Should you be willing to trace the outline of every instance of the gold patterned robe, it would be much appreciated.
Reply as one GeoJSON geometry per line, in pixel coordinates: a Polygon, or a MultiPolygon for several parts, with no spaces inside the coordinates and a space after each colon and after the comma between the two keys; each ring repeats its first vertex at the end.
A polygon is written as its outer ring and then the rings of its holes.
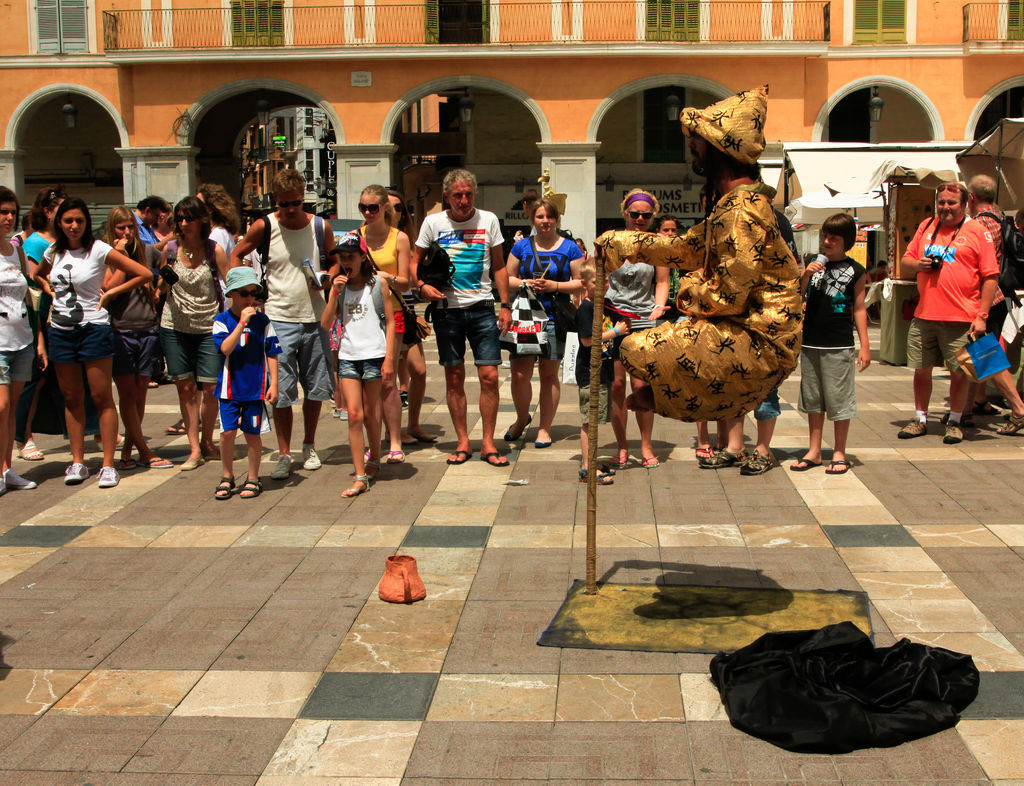
{"type": "Polygon", "coordinates": [[[688,422],[738,417],[752,410],[796,368],[801,340],[802,306],[797,263],[780,235],[771,205],[775,190],[761,182],[737,187],[719,200],[709,218],[679,237],[670,238],[632,231],[607,232],[596,241],[604,250],[606,271],[617,269],[626,257],[689,272],[681,277],[676,307],[690,319],[628,336],[621,345],[621,359],[629,373],[651,384],[657,413],[688,422]]]}

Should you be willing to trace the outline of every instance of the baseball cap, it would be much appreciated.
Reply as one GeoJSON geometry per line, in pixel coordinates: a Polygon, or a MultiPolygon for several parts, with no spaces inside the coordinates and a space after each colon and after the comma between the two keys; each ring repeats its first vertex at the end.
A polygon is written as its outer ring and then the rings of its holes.
{"type": "Polygon", "coordinates": [[[354,232],[349,232],[339,236],[336,240],[336,250],[339,252],[360,252],[364,254],[368,253],[368,248],[366,244],[365,239],[361,234],[354,232]]]}

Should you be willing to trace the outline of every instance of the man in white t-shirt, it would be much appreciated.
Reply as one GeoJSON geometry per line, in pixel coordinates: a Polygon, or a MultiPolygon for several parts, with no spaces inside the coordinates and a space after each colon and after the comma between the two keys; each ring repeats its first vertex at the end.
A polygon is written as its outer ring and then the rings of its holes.
{"type": "Polygon", "coordinates": [[[448,458],[448,464],[463,464],[472,456],[468,433],[464,358],[466,345],[469,341],[481,386],[479,405],[482,423],[481,459],[494,466],[508,466],[508,459],[497,452],[494,437],[499,400],[498,367],[501,363],[499,337],[512,325],[508,292],[508,278],[502,252],[502,237],[498,220],[494,213],[474,208],[477,182],[472,172],[455,168],[444,177],[443,190],[448,206],[447,211],[427,216],[417,239],[410,272],[423,299],[438,305],[433,308],[434,329],[441,363],[445,370],[447,403],[458,440],[456,449],[448,458]],[[417,273],[426,251],[434,240],[447,252],[455,269],[451,287],[442,291],[421,281],[417,273]],[[499,314],[495,320],[492,283],[501,300],[499,314]]]}
{"type": "MultiPolygon", "coordinates": [[[[303,211],[305,180],[295,169],[283,169],[276,174],[271,188],[278,208],[263,221],[256,221],[230,254],[231,267],[239,267],[249,253],[261,248],[268,249],[267,259],[263,259],[267,300],[265,308],[280,342],[282,353],[278,358],[279,391],[273,414],[279,449],[279,459],[270,477],[274,479],[286,479],[291,471],[292,406],[298,402],[298,387],[301,382],[304,394],[302,405],[304,430],[303,447],[304,470],[315,470],[323,466],[315,449],[315,436],[323,402],[333,398],[333,385],[328,363],[333,362],[326,332],[320,326],[320,317],[326,305],[320,282],[306,264],[319,271],[321,257],[317,232],[324,223],[303,211]],[[270,231],[269,244],[265,240],[265,231],[270,231]]],[[[334,233],[321,229],[324,255],[334,249],[334,233]]]]}

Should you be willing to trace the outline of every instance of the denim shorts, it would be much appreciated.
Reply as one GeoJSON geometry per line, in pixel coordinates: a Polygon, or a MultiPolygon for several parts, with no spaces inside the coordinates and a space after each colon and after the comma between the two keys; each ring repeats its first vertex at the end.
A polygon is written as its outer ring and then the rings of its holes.
{"type": "Polygon", "coordinates": [[[264,414],[264,403],[260,401],[238,401],[219,399],[219,408],[222,432],[227,432],[236,430],[240,427],[243,433],[257,435],[261,434],[264,414]]]}
{"type": "Polygon", "coordinates": [[[777,419],[781,414],[781,407],[778,392],[778,388],[776,388],[766,396],[766,398],[754,409],[754,417],[756,421],[767,421],[777,419]]]}
{"type": "Polygon", "coordinates": [[[283,352],[278,356],[279,394],[275,408],[287,408],[299,402],[298,388],[301,383],[306,398],[313,401],[327,401],[333,398],[334,386],[330,376],[328,362],[332,355],[327,332],[322,329],[318,323],[293,323],[271,320],[283,352]]]}
{"type": "Polygon", "coordinates": [[[159,331],[155,329],[138,331],[114,329],[114,348],[113,377],[136,375],[152,377],[158,374],[161,369],[162,354],[160,350],[159,331]]]}
{"type": "Polygon", "coordinates": [[[36,354],[36,347],[33,342],[26,346],[17,350],[6,351],[0,350],[0,385],[9,385],[13,382],[27,382],[32,378],[33,370],[33,364],[36,354]]]}
{"type": "Polygon", "coordinates": [[[354,360],[338,359],[338,377],[344,379],[354,379],[364,381],[382,379],[382,366],[384,358],[354,360]]]}
{"type": "Polygon", "coordinates": [[[223,363],[223,356],[217,350],[212,334],[193,334],[160,327],[159,339],[165,357],[167,377],[173,381],[195,378],[196,382],[209,383],[216,383],[223,363]]]}
{"type": "Polygon", "coordinates": [[[509,350],[509,357],[512,358],[522,357],[527,358],[536,358],[552,360],[560,360],[564,354],[564,341],[560,344],[557,339],[557,333],[553,319],[549,319],[545,324],[544,331],[547,337],[547,341],[542,352],[538,355],[534,354],[529,354],[519,355],[515,349],[509,350]]]}
{"type": "Polygon", "coordinates": [[[84,363],[109,358],[114,355],[113,328],[108,324],[85,323],[74,326],[70,329],[61,329],[51,325],[48,332],[49,346],[48,352],[50,363],[84,363]]]}
{"type": "Polygon", "coordinates": [[[465,308],[451,308],[433,311],[433,322],[441,366],[463,366],[467,339],[471,347],[475,366],[501,365],[500,337],[492,301],[486,302],[465,308]]]}

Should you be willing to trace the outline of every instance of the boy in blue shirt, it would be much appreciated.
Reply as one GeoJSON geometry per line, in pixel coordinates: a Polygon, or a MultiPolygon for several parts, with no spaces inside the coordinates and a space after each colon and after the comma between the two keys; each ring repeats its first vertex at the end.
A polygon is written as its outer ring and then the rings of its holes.
{"type": "Polygon", "coordinates": [[[218,350],[226,357],[218,379],[215,395],[220,400],[222,477],[215,491],[215,499],[226,500],[231,496],[235,487],[233,468],[234,445],[237,429],[241,427],[248,445],[248,474],[239,494],[240,498],[251,499],[260,495],[259,467],[262,453],[261,428],[265,413],[264,402],[274,405],[278,391],[278,369],[277,356],[283,351],[270,320],[253,306],[263,292],[255,272],[247,266],[229,269],[225,288],[231,302],[230,309],[214,318],[213,337],[218,350]],[[267,386],[267,370],[270,380],[267,386]]]}

